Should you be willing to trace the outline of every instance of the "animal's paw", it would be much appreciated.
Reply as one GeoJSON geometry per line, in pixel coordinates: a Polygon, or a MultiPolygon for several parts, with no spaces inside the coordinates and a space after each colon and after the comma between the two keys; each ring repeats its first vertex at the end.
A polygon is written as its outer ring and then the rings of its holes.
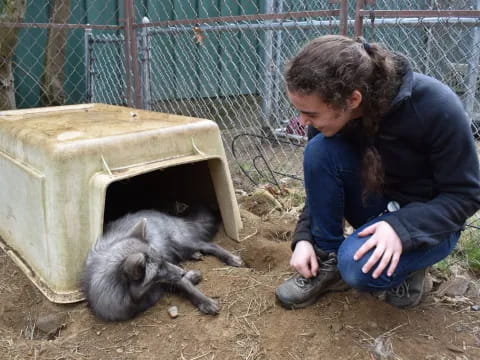
{"type": "Polygon", "coordinates": [[[245,265],[244,262],[240,256],[235,255],[231,255],[228,260],[227,262],[227,266],[228,265],[236,267],[242,267],[245,265]]]}
{"type": "Polygon", "coordinates": [[[219,307],[218,303],[214,300],[210,298],[208,298],[208,299],[198,305],[198,309],[202,312],[206,314],[213,315],[217,315],[219,311],[219,307]]]}
{"type": "Polygon", "coordinates": [[[199,261],[203,259],[203,257],[201,253],[202,252],[196,251],[198,252],[194,252],[191,256],[191,259],[194,260],[199,261]]]}
{"type": "Polygon", "coordinates": [[[200,271],[196,270],[191,270],[187,272],[186,272],[184,276],[186,278],[193,284],[196,285],[202,280],[202,275],[200,271]]]}

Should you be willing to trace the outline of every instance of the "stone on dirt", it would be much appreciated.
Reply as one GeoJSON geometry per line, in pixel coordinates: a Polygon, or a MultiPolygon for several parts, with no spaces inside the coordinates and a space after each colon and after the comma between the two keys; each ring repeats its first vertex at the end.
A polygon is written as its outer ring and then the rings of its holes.
{"type": "Polygon", "coordinates": [[[448,297],[462,296],[466,293],[471,281],[470,279],[462,275],[459,275],[441,284],[437,291],[437,295],[442,296],[450,296],[448,297]]]}
{"type": "Polygon", "coordinates": [[[45,315],[39,316],[36,321],[36,328],[41,332],[49,337],[54,337],[58,332],[58,331],[66,326],[67,317],[67,313],[50,313],[45,315]]]}
{"type": "Polygon", "coordinates": [[[262,216],[267,214],[276,209],[281,209],[282,206],[274,196],[266,190],[262,189],[258,189],[249,196],[238,200],[241,207],[258,216],[262,216]]]}
{"type": "Polygon", "coordinates": [[[170,307],[169,307],[167,311],[170,317],[173,318],[177,318],[178,316],[178,310],[177,306],[172,306],[170,307]]]}

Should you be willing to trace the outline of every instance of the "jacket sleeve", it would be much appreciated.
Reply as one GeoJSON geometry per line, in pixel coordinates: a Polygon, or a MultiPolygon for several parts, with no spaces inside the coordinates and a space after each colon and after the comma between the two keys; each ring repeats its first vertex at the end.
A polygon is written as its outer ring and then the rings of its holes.
{"type": "MultiPolygon", "coordinates": [[[[298,219],[295,230],[293,234],[291,247],[292,251],[295,249],[296,244],[300,241],[308,241],[313,244],[313,239],[310,228],[310,219],[307,201],[305,201],[305,205],[298,219]]],[[[309,126],[307,129],[307,136],[309,140],[319,133],[315,128],[309,126]]]]}
{"type": "Polygon", "coordinates": [[[296,244],[300,241],[308,241],[313,244],[313,238],[310,229],[310,220],[308,208],[307,204],[305,204],[304,208],[299,216],[293,236],[291,246],[292,252],[295,248],[296,244]]]}
{"type": "MultiPolygon", "coordinates": [[[[411,202],[384,220],[396,231],[402,242],[405,252],[426,245],[436,245],[449,233],[462,230],[468,217],[472,216],[480,207],[480,185],[479,162],[470,126],[460,100],[450,89],[436,93],[435,106],[429,106],[436,110],[431,114],[419,112],[419,106],[414,106],[417,115],[423,125],[423,132],[432,172],[435,195],[429,202],[411,202]]],[[[425,105],[420,108],[425,109],[425,105]]]]}

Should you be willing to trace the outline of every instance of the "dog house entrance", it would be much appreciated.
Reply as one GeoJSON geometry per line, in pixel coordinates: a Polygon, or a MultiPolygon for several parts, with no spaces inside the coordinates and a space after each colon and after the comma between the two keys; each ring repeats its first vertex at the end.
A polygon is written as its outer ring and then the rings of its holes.
{"type": "Polygon", "coordinates": [[[178,204],[205,204],[217,210],[218,207],[209,167],[209,160],[170,167],[116,181],[110,184],[107,189],[106,194],[104,213],[104,225],[126,214],[143,209],[153,209],[173,214],[178,213],[178,204]]]}

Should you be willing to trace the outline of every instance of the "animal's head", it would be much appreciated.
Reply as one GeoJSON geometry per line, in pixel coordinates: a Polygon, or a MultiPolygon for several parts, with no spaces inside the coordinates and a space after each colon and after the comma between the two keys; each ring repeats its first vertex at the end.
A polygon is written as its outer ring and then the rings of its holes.
{"type": "Polygon", "coordinates": [[[164,262],[160,255],[150,246],[146,238],[146,219],[143,219],[119,238],[99,238],[95,246],[88,255],[83,276],[82,284],[92,310],[101,317],[108,320],[120,320],[132,317],[136,313],[144,310],[143,304],[148,301],[149,292],[158,281],[159,269],[163,267],[164,262]]]}
{"type": "Polygon", "coordinates": [[[134,302],[139,302],[145,294],[157,280],[158,270],[163,261],[161,257],[154,249],[149,246],[146,237],[146,219],[141,219],[130,231],[125,237],[124,241],[130,242],[135,241],[135,244],[124,254],[124,258],[120,265],[120,275],[127,286],[128,291],[131,297],[134,302]]]}

